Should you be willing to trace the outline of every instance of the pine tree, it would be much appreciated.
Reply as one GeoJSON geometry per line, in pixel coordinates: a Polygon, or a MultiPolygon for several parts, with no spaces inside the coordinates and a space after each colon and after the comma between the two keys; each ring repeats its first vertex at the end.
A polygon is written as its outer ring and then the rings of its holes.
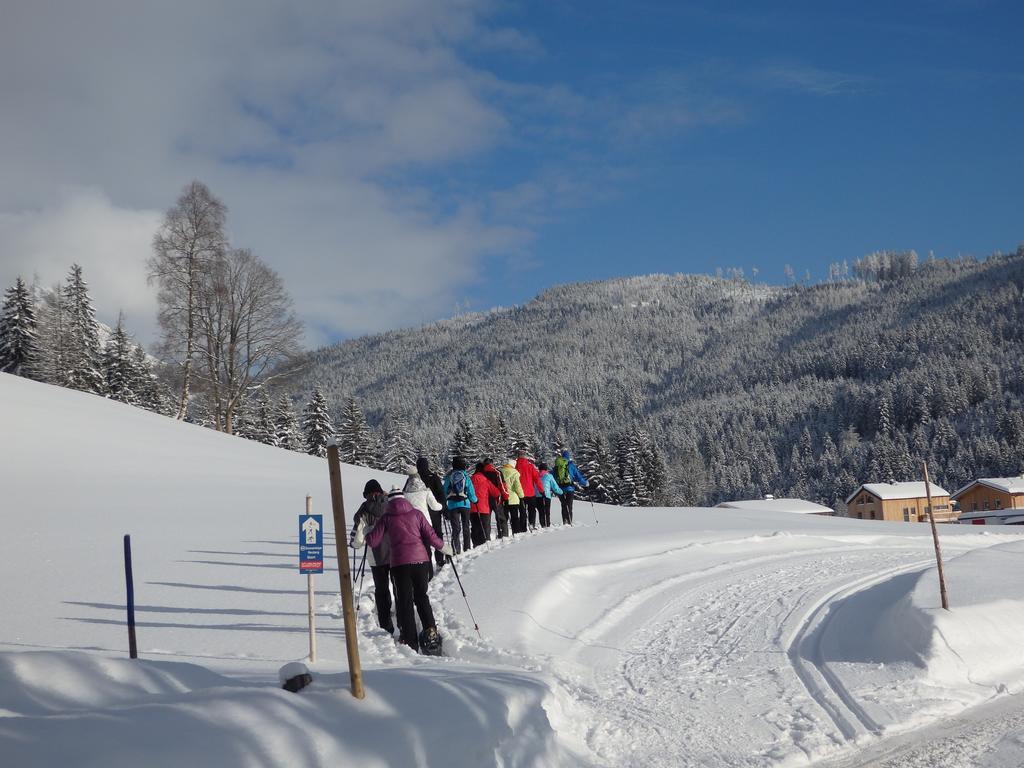
{"type": "Polygon", "coordinates": [[[139,405],[139,372],[132,355],[132,344],[123,326],[123,316],[119,315],[116,327],[111,333],[103,350],[102,361],[105,383],[105,394],[112,400],[133,405],[139,405]]]}
{"type": "Polygon", "coordinates": [[[299,433],[298,421],[290,399],[285,393],[279,397],[274,410],[275,444],[279,447],[289,450],[301,450],[305,447],[299,433]]]}
{"type": "Polygon", "coordinates": [[[154,372],[152,364],[144,349],[136,344],[132,350],[131,359],[137,390],[138,406],[154,412],[169,416],[173,415],[173,407],[169,390],[158,378],[154,372]]]}
{"type": "Polygon", "coordinates": [[[42,381],[59,386],[65,386],[67,382],[69,353],[68,315],[62,287],[58,284],[42,292],[37,326],[38,338],[37,357],[35,363],[37,377],[42,381]]]}
{"type": "Polygon", "coordinates": [[[36,317],[34,305],[31,294],[19,275],[14,285],[5,292],[4,301],[0,311],[0,371],[20,376],[33,376],[33,367],[36,354],[37,338],[36,317]]]}
{"type": "Polygon", "coordinates": [[[276,445],[276,426],[274,420],[273,410],[265,390],[261,389],[256,397],[250,412],[250,418],[247,433],[250,439],[269,445],[276,445]]]}
{"type": "Polygon", "coordinates": [[[342,412],[337,434],[339,457],[342,462],[354,465],[369,467],[375,462],[373,436],[364,416],[355,399],[350,397],[342,412]]]}
{"type": "Polygon", "coordinates": [[[328,412],[326,400],[318,387],[303,411],[302,420],[302,429],[305,440],[305,449],[308,454],[320,457],[325,457],[328,443],[334,434],[333,422],[328,412]]]}
{"type": "Polygon", "coordinates": [[[662,454],[650,436],[644,433],[640,457],[640,464],[645,480],[644,506],[666,506],[670,501],[670,495],[668,487],[668,473],[662,454]]]}
{"type": "Polygon", "coordinates": [[[588,481],[588,487],[581,492],[581,497],[594,502],[614,504],[618,502],[615,471],[607,445],[602,436],[588,436],[583,437],[578,450],[578,466],[588,481]]]}
{"type": "Polygon", "coordinates": [[[508,427],[503,417],[493,413],[485,421],[480,441],[483,458],[489,458],[494,462],[500,462],[504,460],[511,441],[508,427]]]}
{"type": "Polygon", "coordinates": [[[641,467],[640,454],[641,448],[635,430],[629,430],[620,434],[616,442],[615,458],[618,471],[619,487],[619,503],[625,506],[640,506],[647,494],[641,467]]]}
{"type": "Polygon", "coordinates": [[[396,417],[385,422],[382,438],[382,465],[385,470],[403,474],[410,465],[415,465],[419,453],[413,442],[408,422],[403,417],[396,417]]]}
{"type": "Polygon", "coordinates": [[[475,426],[469,419],[463,418],[458,423],[449,452],[449,458],[453,459],[458,456],[463,458],[471,465],[481,457],[475,426]]]}
{"type": "Polygon", "coordinates": [[[98,394],[103,392],[103,377],[101,371],[101,355],[99,339],[99,329],[90,295],[82,274],[82,267],[73,263],[64,288],[64,297],[67,316],[68,349],[67,377],[65,387],[98,394]]]}
{"type": "Polygon", "coordinates": [[[510,430],[510,442],[508,448],[512,457],[517,456],[520,451],[530,453],[532,438],[526,433],[517,429],[510,430]]]}

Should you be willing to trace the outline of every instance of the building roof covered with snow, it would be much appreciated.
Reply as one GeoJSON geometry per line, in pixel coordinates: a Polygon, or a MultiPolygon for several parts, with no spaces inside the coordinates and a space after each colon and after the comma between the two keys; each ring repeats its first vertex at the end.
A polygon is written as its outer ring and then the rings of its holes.
{"type": "MultiPolygon", "coordinates": [[[[924,481],[880,483],[868,483],[860,486],[846,498],[846,503],[850,502],[862,489],[881,500],[915,499],[927,497],[927,492],[924,481]]],[[[934,483],[929,483],[931,496],[949,496],[949,492],[934,483]]]]}
{"type": "Polygon", "coordinates": [[[804,514],[833,515],[833,509],[819,504],[801,499],[791,498],[775,498],[770,497],[762,499],[729,501],[720,503],[716,507],[749,510],[759,510],[785,512],[804,514]]]}
{"type": "Polygon", "coordinates": [[[962,487],[952,494],[952,498],[957,498],[973,487],[977,484],[983,485],[1008,494],[1024,494],[1024,476],[1015,476],[1017,477],[999,478],[979,478],[962,487]]]}

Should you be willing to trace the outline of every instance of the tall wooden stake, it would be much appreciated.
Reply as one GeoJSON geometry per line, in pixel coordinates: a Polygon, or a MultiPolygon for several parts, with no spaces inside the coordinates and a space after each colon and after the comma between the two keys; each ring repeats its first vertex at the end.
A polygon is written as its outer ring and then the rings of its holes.
{"type": "Polygon", "coordinates": [[[336,544],[348,660],[350,671],[352,693],[355,698],[362,699],[365,695],[362,679],[358,648],[357,634],[348,550],[340,465],[337,446],[331,443],[327,450],[336,544]]]}
{"type": "Polygon", "coordinates": [[[949,610],[948,598],[946,588],[941,550],[936,524],[934,518],[934,513],[930,489],[930,484],[927,465],[927,462],[923,462],[924,479],[926,487],[926,493],[928,505],[928,511],[933,539],[936,558],[942,609],[949,610]]]}
{"type": "MultiPolygon", "coordinates": [[[[309,631],[309,659],[311,663],[316,661],[316,635],[315,620],[314,597],[314,573],[307,573],[307,580],[308,615],[309,631]]],[[[306,516],[312,515],[312,496],[306,495],[306,516]]]]}
{"type": "Polygon", "coordinates": [[[123,540],[127,598],[126,602],[127,608],[127,617],[129,644],[129,654],[131,659],[137,659],[137,649],[135,619],[133,576],[130,535],[125,534],[123,540]]]}

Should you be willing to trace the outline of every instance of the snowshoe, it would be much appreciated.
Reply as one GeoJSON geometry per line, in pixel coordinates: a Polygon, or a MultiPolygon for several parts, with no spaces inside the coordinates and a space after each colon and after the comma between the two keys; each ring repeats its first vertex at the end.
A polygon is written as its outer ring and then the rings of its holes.
{"type": "Polygon", "coordinates": [[[421,631],[419,638],[419,649],[421,654],[431,656],[438,656],[442,655],[442,639],[434,626],[421,631]]]}

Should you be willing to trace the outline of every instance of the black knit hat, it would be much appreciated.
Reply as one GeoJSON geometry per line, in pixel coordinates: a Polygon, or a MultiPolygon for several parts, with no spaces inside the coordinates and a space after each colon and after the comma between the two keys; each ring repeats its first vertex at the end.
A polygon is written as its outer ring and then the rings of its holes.
{"type": "Polygon", "coordinates": [[[467,470],[467,462],[462,456],[458,456],[453,459],[453,468],[456,470],[467,470]]]}
{"type": "Polygon", "coordinates": [[[372,493],[378,493],[383,494],[384,492],[382,487],[376,479],[371,479],[365,484],[363,494],[364,498],[368,496],[372,493]]]}

